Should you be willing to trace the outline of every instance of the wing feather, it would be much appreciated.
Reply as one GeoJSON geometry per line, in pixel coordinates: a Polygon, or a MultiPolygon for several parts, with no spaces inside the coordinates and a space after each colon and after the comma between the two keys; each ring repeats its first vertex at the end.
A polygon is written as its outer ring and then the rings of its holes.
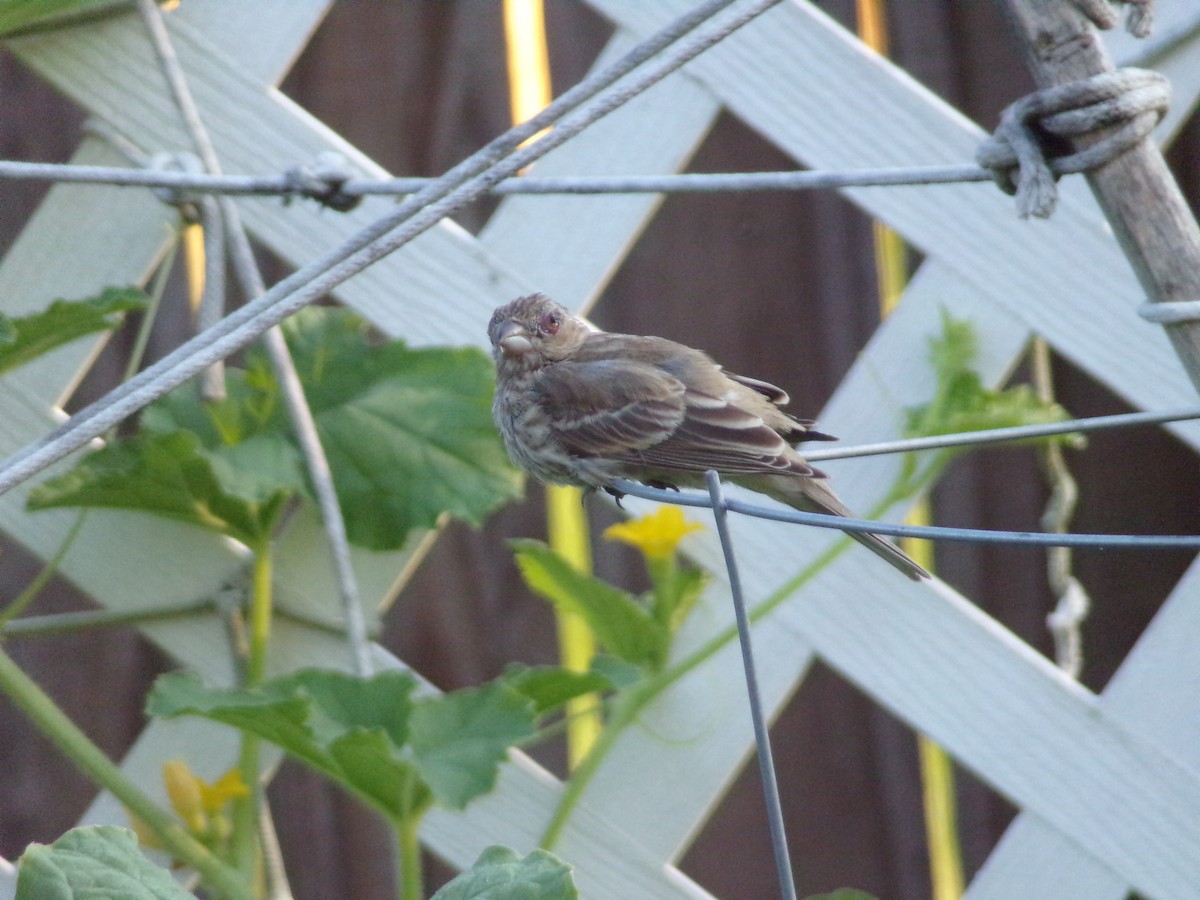
{"type": "Polygon", "coordinates": [[[624,452],[641,450],[666,440],[684,419],[684,384],[653,366],[629,361],[599,360],[587,362],[561,362],[540,370],[535,385],[539,403],[556,424],[556,431],[565,448],[575,455],[615,457],[624,452]]]}
{"type": "Polygon", "coordinates": [[[773,405],[787,396],[779,388],[741,376],[730,378],[702,353],[662,339],[633,339],[619,335],[593,335],[575,357],[538,370],[535,385],[539,404],[556,425],[556,433],[565,450],[579,457],[598,457],[664,471],[698,474],[712,468],[730,474],[784,474],[823,478],[789,446],[803,434],[803,426],[773,405]]]}

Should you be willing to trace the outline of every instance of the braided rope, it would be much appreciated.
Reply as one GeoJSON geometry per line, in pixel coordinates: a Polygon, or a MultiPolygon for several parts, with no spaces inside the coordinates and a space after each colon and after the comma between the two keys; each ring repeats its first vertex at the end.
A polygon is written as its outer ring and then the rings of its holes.
{"type": "Polygon", "coordinates": [[[1057,201],[1056,180],[1062,175],[1094,171],[1123,154],[1146,138],[1166,113],[1170,97],[1169,84],[1161,74],[1147,70],[1126,68],[1034,92],[1006,107],[995,133],[981,144],[975,156],[979,165],[990,170],[1001,189],[1016,196],[1019,216],[1045,218],[1052,214],[1057,201]],[[1082,150],[1070,150],[1055,155],[1050,151],[1073,139],[1107,128],[1113,129],[1102,140],[1082,150]]]}

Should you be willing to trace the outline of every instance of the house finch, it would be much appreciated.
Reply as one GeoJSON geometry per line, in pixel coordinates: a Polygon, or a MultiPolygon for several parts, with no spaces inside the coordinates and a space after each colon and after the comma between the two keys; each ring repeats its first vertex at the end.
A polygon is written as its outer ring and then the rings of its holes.
{"type": "MultiPolygon", "coordinates": [[[[804,511],[851,516],[827,484],[823,473],[809,466],[793,446],[804,441],[833,439],[779,409],[790,400],[783,390],[765,382],[727,372],[702,352],[662,338],[604,333],[596,330],[544,295],[534,293],[496,309],[488,329],[497,368],[497,384],[492,413],[514,463],[541,482],[605,490],[619,497],[612,485],[615,479],[636,480],[655,487],[704,487],[704,471],[715,469],[723,478],[804,511]]],[[[874,534],[849,535],[915,581],[929,574],[892,544],[874,534]]]]}

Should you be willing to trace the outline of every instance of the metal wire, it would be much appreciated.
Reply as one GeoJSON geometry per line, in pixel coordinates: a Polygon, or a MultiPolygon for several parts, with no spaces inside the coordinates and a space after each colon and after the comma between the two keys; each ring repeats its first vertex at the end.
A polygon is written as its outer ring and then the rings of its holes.
{"type": "MultiPolygon", "coordinates": [[[[991,180],[990,172],[972,164],[959,165],[898,167],[837,171],[787,171],[744,173],[690,173],[658,175],[586,176],[513,176],[492,186],[491,194],[596,194],[695,193],[803,190],[986,182],[991,180]]],[[[117,186],[167,188],[200,193],[273,196],[311,196],[319,200],[320,192],[304,189],[290,175],[223,175],[129,168],[7,161],[0,161],[0,179],[75,182],[117,186]]],[[[437,179],[409,177],[382,179],[351,179],[339,184],[338,191],[350,195],[409,195],[426,188],[437,179]]]]}
{"type": "Polygon", "coordinates": [[[796,892],[787,844],[780,797],[773,759],[768,728],[761,698],[752,648],[751,625],[742,590],[727,519],[727,507],[718,473],[710,470],[705,476],[718,534],[724,556],[737,625],[737,629],[761,776],[774,857],[782,896],[786,900],[796,900],[796,892]]]}
{"type": "MultiPolygon", "coordinates": [[[[263,341],[277,379],[313,487],[330,550],[356,673],[364,677],[372,674],[369,643],[343,517],[336,495],[331,470],[297,371],[282,333],[277,325],[263,333],[263,341]]],[[[252,298],[265,292],[265,286],[237,207],[227,195],[214,199],[207,197],[201,201],[205,231],[205,300],[211,319],[200,319],[205,328],[215,325],[224,309],[224,282],[226,238],[244,294],[252,298]]],[[[220,161],[199,111],[159,9],[152,0],[139,0],[139,9],[176,104],[206,172],[215,176],[221,173],[220,161]]],[[[208,400],[225,397],[223,363],[218,362],[204,371],[203,397],[208,400]]]]}
{"type": "Polygon", "coordinates": [[[1157,412],[1144,412],[1073,419],[1060,422],[974,431],[873,443],[847,447],[804,451],[805,461],[818,461],[987,444],[1019,441],[1064,434],[1091,432],[1110,429],[1200,419],[1200,408],[1188,408],[1157,412]]]}
{"type": "Polygon", "coordinates": [[[779,1],[754,0],[735,13],[704,26],[646,65],[642,73],[604,90],[634,66],[627,64],[671,34],[669,44],[685,32],[674,33],[682,24],[695,23],[699,12],[711,9],[710,15],[727,5],[729,1],[711,2],[681,18],[612,67],[569,90],[537,116],[512,129],[337,248],[312,262],[225,318],[219,325],[191,340],[40,439],[23,448],[0,465],[0,494],[5,493],[207,367],[247,345],[269,328],[325,294],[362,269],[412,240],[458,209],[482,196],[490,187],[520,170],[651,86],[779,1]],[[517,152],[512,149],[561,116],[557,127],[517,152]]]}
{"type": "MultiPolygon", "coordinates": [[[[949,541],[1037,546],[1061,546],[1098,549],[1159,549],[1200,548],[1200,535],[1127,535],[1042,533],[893,524],[877,521],[798,511],[788,508],[771,508],[726,497],[723,504],[724,509],[758,518],[850,532],[949,541]]],[[[666,503],[699,508],[714,508],[711,498],[698,493],[656,489],[625,480],[615,480],[612,487],[621,494],[666,503]]]]}

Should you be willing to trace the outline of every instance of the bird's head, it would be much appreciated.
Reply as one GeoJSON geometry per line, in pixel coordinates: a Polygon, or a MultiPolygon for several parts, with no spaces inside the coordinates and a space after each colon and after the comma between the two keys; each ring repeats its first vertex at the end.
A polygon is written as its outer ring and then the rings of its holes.
{"type": "Polygon", "coordinates": [[[497,309],[489,323],[488,332],[498,368],[512,370],[530,370],[563,359],[585,341],[590,331],[588,325],[565,308],[542,294],[533,294],[518,299],[497,309]]]}

